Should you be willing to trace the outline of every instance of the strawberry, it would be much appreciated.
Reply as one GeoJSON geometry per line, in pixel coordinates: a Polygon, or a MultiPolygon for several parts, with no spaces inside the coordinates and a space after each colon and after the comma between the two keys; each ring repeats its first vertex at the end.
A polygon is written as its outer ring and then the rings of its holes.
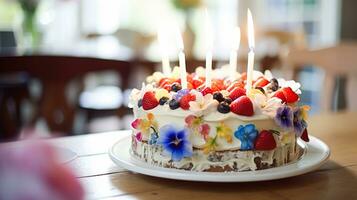
{"type": "Polygon", "coordinates": [[[229,97],[233,100],[234,100],[244,95],[246,95],[246,91],[242,88],[237,87],[231,91],[229,95],[229,97]]]}
{"type": "Polygon", "coordinates": [[[256,80],[253,86],[254,88],[259,87],[263,87],[270,83],[270,81],[269,81],[263,77],[260,77],[260,78],[256,80]]]}
{"type": "Polygon", "coordinates": [[[204,83],[205,82],[200,79],[193,79],[192,82],[193,88],[196,89],[200,87],[200,86],[204,84],[204,83]]]}
{"type": "Polygon", "coordinates": [[[238,98],[231,103],[230,106],[231,111],[236,114],[246,116],[250,116],[254,115],[253,103],[252,102],[247,96],[242,96],[238,98]]]}
{"type": "Polygon", "coordinates": [[[180,103],[180,107],[185,110],[188,110],[189,108],[189,102],[192,101],[196,100],[196,96],[191,94],[188,94],[186,95],[182,97],[181,96],[180,103]]]}
{"type": "Polygon", "coordinates": [[[272,133],[271,132],[266,130],[262,130],[258,136],[255,142],[255,150],[272,150],[276,148],[276,142],[272,133]]]}
{"type": "Polygon", "coordinates": [[[282,92],[284,91],[279,90],[272,96],[275,97],[276,97],[282,100],[282,103],[285,103],[286,102],[286,98],[284,93],[282,92]]]}
{"type": "Polygon", "coordinates": [[[142,100],[142,106],[144,110],[149,110],[155,108],[159,103],[157,99],[156,100],[154,92],[149,91],[145,93],[142,100]]]}
{"type": "Polygon", "coordinates": [[[211,81],[213,82],[212,83],[211,88],[213,92],[224,90],[226,89],[225,85],[224,84],[224,80],[219,79],[215,79],[211,81]]]}
{"type": "Polygon", "coordinates": [[[301,136],[301,139],[305,141],[305,142],[309,142],[309,138],[308,134],[307,129],[305,129],[301,136]]]}
{"type": "Polygon", "coordinates": [[[208,94],[212,94],[213,92],[211,88],[209,87],[204,87],[201,91],[202,95],[204,96],[208,94]]]}
{"type": "Polygon", "coordinates": [[[244,82],[242,81],[234,81],[234,82],[230,84],[227,88],[227,92],[228,90],[229,92],[233,90],[237,87],[242,88],[244,88],[244,82]]]}
{"type": "Polygon", "coordinates": [[[287,104],[288,103],[293,103],[297,101],[298,101],[299,97],[290,87],[284,87],[286,88],[282,88],[282,90],[285,96],[287,104]]]}

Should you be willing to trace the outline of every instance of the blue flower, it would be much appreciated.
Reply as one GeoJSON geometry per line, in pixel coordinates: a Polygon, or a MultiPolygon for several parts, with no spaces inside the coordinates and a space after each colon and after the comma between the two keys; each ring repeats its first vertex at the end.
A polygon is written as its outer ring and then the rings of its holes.
{"type": "Polygon", "coordinates": [[[303,131],[307,128],[307,124],[305,120],[303,120],[302,113],[300,108],[296,108],[295,110],[294,108],[293,117],[293,125],[295,134],[299,137],[302,135],[303,131]]]}
{"type": "Polygon", "coordinates": [[[149,145],[152,145],[157,144],[158,136],[159,135],[155,132],[153,133],[151,133],[150,140],[148,141],[149,145]]]}
{"type": "Polygon", "coordinates": [[[276,115],[274,119],[275,119],[276,124],[285,129],[289,129],[293,128],[293,113],[292,109],[288,106],[282,106],[277,109],[277,111],[276,115]]]}
{"type": "Polygon", "coordinates": [[[244,126],[242,125],[241,124],[235,132],[234,131],[234,136],[240,140],[241,142],[241,150],[250,150],[254,148],[254,142],[257,136],[258,136],[258,132],[254,125],[252,124],[248,124],[244,126]]]}
{"type": "Polygon", "coordinates": [[[193,150],[191,142],[189,140],[189,134],[188,130],[184,128],[185,129],[177,130],[174,126],[170,125],[166,125],[162,127],[161,127],[159,132],[160,134],[157,144],[161,144],[163,148],[164,152],[162,152],[168,156],[170,156],[173,161],[179,161],[183,158],[186,157],[190,157],[192,156],[192,152],[193,150]]]}

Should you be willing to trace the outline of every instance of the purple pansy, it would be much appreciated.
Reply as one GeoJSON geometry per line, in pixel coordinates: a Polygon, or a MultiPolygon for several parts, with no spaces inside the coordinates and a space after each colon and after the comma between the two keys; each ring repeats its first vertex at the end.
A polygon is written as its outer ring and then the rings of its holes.
{"type": "Polygon", "coordinates": [[[303,120],[302,115],[301,109],[299,108],[295,108],[293,114],[293,121],[294,131],[297,136],[300,137],[305,129],[307,128],[307,124],[305,120],[303,120]]]}
{"type": "Polygon", "coordinates": [[[289,129],[293,128],[293,113],[292,109],[288,106],[282,106],[277,109],[277,112],[275,118],[274,118],[276,123],[281,127],[285,129],[289,129]]]}
{"type": "Polygon", "coordinates": [[[255,140],[258,135],[258,132],[254,124],[248,124],[244,126],[242,125],[241,124],[235,132],[234,131],[234,136],[237,138],[241,141],[241,150],[249,150],[254,149],[254,144],[255,140]]]}
{"type": "Polygon", "coordinates": [[[173,99],[177,100],[178,101],[184,96],[188,94],[190,90],[188,89],[183,89],[179,90],[174,96],[173,94],[173,99]]]}
{"type": "Polygon", "coordinates": [[[189,133],[187,129],[185,128],[181,129],[177,129],[177,128],[171,125],[164,125],[166,126],[161,127],[159,132],[160,134],[157,144],[163,145],[162,146],[164,151],[163,152],[165,155],[170,156],[173,161],[179,161],[185,157],[190,157],[192,156],[192,152],[193,150],[191,142],[189,140],[189,133]]]}

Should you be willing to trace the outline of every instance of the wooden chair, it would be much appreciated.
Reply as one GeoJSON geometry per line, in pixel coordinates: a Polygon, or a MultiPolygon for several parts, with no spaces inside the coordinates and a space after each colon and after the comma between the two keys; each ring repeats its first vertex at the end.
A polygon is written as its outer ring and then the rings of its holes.
{"type": "Polygon", "coordinates": [[[14,57],[0,57],[0,74],[19,72],[25,72],[37,79],[42,83],[42,96],[40,100],[37,118],[42,116],[46,121],[48,126],[51,131],[56,131],[61,132],[64,134],[69,134],[72,130],[75,111],[75,105],[72,105],[68,100],[65,93],[67,85],[72,79],[79,78],[88,72],[112,69],[122,75],[122,88],[128,88],[128,83],[129,75],[133,69],[131,64],[129,62],[114,60],[109,60],[93,58],[62,56],[16,56],[14,57]]]}
{"type": "Polygon", "coordinates": [[[293,77],[304,66],[309,65],[313,65],[322,68],[325,72],[325,76],[322,90],[321,102],[322,110],[327,111],[332,110],[332,105],[337,103],[334,102],[335,82],[335,78],[339,76],[347,77],[348,81],[348,84],[346,88],[347,94],[346,98],[347,100],[347,109],[353,110],[357,110],[356,96],[357,78],[357,42],[343,42],[335,46],[321,49],[313,50],[297,50],[291,51],[287,59],[288,65],[293,72],[293,77]]]}

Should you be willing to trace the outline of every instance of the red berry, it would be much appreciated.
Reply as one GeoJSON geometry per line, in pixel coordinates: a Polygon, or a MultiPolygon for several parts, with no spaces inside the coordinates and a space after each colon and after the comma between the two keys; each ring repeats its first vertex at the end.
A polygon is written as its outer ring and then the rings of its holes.
{"type": "Polygon", "coordinates": [[[213,92],[211,88],[209,87],[204,87],[201,91],[202,95],[204,96],[208,94],[212,94],[213,92]]]}
{"type": "Polygon", "coordinates": [[[185,110],[188,110],[190,106],[189,107],[189,102],[192,101],[196,100],[196,99],[195,95],[189,94],[188,94],[184,96],[180,99],[180,107],[185,110]]]}
{"type": "Polygon", "coordinates": [[[204,84],[204,83],[205,82],[200,79],[193,79],[192,84],[194,89],[196,89],[200,87],[200,86],[204,84]]]}
{"type": "Polygon", "coordinates": [[[229,97],[233,100],[234,100],[242,96],[246,95],[246,91],[242,88],[237,87],[237,88],[234,89],[230,92],[229,97]]]}
{"type": "Polygon", "coordinates": [[[236,114],[246,116],[250,116],[254,115],[253,103],[252,102],[247,96],[242,96],[238,98],[231,103],[230,106],[231,111],[236,114]]]}
{"type": "Polygon", "coordinates": [[[244,82],[242,81],[234,81],[234,82],[230,84],[227,88],[227,92],[228,90],[229,92],[236,88],[236,87],[243,88],[244,88],[244,82]]]}
{"type": "Polygon", "coordinates": [[[305,129],[301,136],[301,139],[305,141],[305,142],[309,142],[309,138],[308,134],[307,129],[305,129]]]}
{"type": "Polygon", "coordinates": [[[164,84],[162,88],[166,89],[167,91],[171,91],[171,85],[169,84],[165,84],[165,86],[164,84]]]}
{"type": "Polygon", "coordinates": [[[155,108],[159,103],[157,99],[156,100],[154,92],[149,91],[144,94],[142,102],[142,106],[144,110],[149,110],[155,108]]]}
{"type": "Polygon", "coordinates": [[[262,77],[258,79],[257,79],[253,86],[254,88],[259,87],[263,87],[270,83],[270,81],[269,81],[263,77],[262,77]]]}
{"type": "Polygon", "coordinates": [[[255,142],[255,150],[272,150],[276,148],[276,142],[272,133],[271,132],[266,130],[262,130],[258,136],[255,142]]]}
{"type": "Polygon", "coordinates": [[[226,88],[224,84],[224,80],[220,79],[215,79],[213,80],[212,81],[211,88],[213,92],[222,91],[220,90],[225,90],[226,88]]]}
{"type": "Polygon", "coordinates": [[[282,88],[282,90],[285,96],[287,104],[288,103],[293,103],[297,101],[298,101],[299,97],[290,87],[284,87],[286,88],[282,88]]]}
{"type": "Polygon", "coordinates": [[[282,103],[285,103],[286,102],[286,98],[284,93],[282,92],[284,91],[278,90],[274,95],[273,97],[276,97],[282,100],[282,103]]]}

